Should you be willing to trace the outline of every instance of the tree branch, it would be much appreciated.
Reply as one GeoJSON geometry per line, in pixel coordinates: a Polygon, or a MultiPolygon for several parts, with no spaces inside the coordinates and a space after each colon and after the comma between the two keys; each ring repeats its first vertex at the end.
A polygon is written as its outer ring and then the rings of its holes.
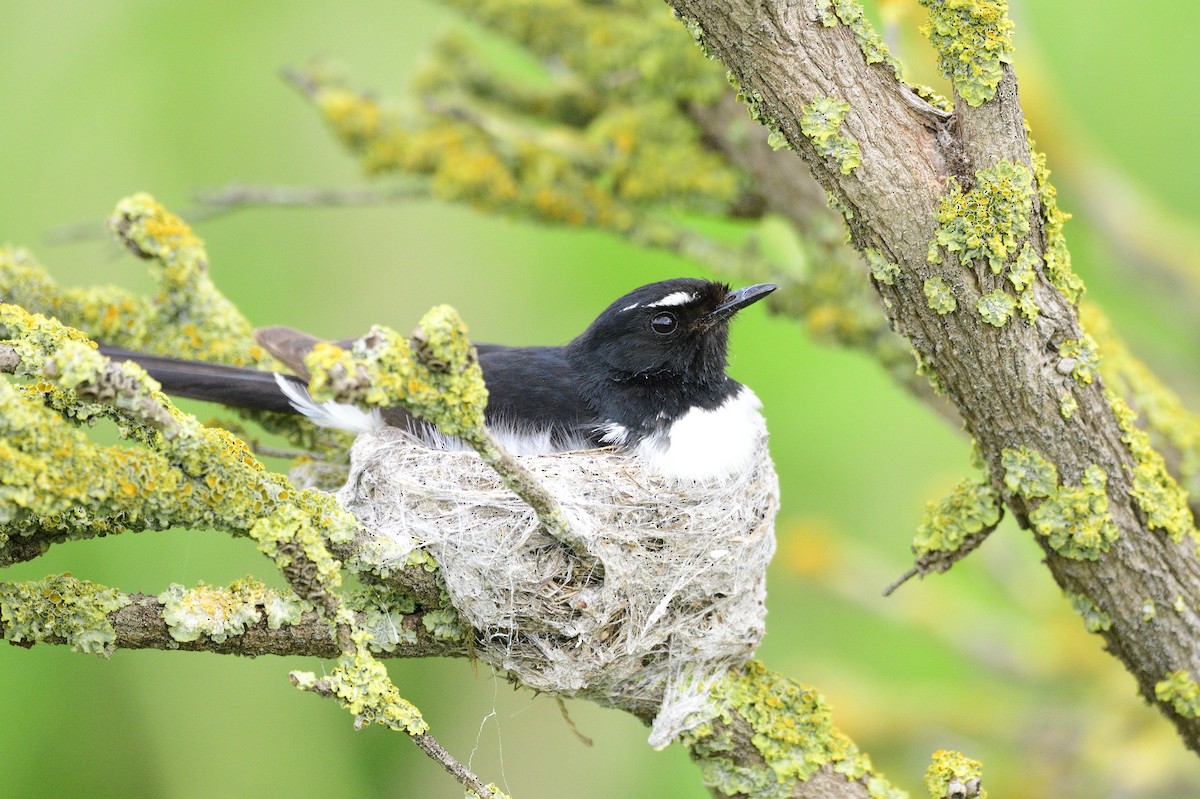
{"type": "Polygon", "coordinates": [[[1178,669],[1200,675],[1200,656],[1193,643],[1200,638],[1200,571],[1192,519],[1157,453],[1144,446],[1119,400],[1111,399],[1089,365],[1090,348],[1072,304],[1080,288],[1055,237],[1062,222],[1040,169],[1031,159],[1013,71],[1002,62],[994,98],[972,106],[959,94],[951,124],[921,102],[884,64],[870,64],[847,25],[824,26],[821,2],[744,4],[735,0],[669,0],[681,15],[695,22],[703,43],[729,66],[743,91],[811,167],[815,177],[854,214],[848,221],[855,246],[881,251],[900,271],[891,283],[875,281],[896,329],[907,336],[975,437],[997,491],[1024,528],[1036,530],[1052,574],[1067,594],[1084,598],[1105,620],[1098,627],[1111,650],[1135,677],[1144,696],[1173,721],[1187,745],[1200,752],[1200,720],[1155,694],[1178,669]],[[984,297],[1006,292],[1005,275],[1025,242],[1031,247],[1037,278],[1030,288],[1037,315],[1031,323],[993,310],[984,297]],[[848,102],[847,114],[833,134],[858,144],[861,162],[847,169],[821,145],[829,139],[801,127],[821,96],[848,102]],[[1045,496],[1010,478],[1006,455],[1023,445],[1058,468],[1045,496]],[[1008,236],[999,247],[955,237],[966,215],[982,207],[993,216],[968,221],[989,236],[1008,236]],[[1097,500],[1096,517],[1052,515],[1087,492],[1090,485],[1097,500]],[[1076,535],[1090,536],[1098,526],[1103,542],[1086,551],[1069,545],[1076,535]],[[1139,607],[1146,598],[1171,610],[1145,621],[1139,607]]]}
{"type": "MultiPolygon", "coordinates": [[[[305,612],[298,622],[271,629],[266,618],[247,626],[243,632],[217,641],[206,635],[184,642],[172,636],[171,626],[164,617],[164,607],[157,596],[138,593],[124,595],[129,603],[106,615],[115,636],[111,646],[116,650],[154,649],[168,651],[197,651],[253,657],[267,655],[337,658],[342,652],[330,634],[329,625],[314,611],[305,612]]],[[[403,657],[460,656],[466,652],[462,642],[435,636],[423,624],[424,612],[405,613],[400,627],[403,631],[391,651],[381,651],[381,657],[403,657]]],[[[30,647],[36,644],[69,644],[68,638],[52,634],[42,639],[16,642],[19,646],[30,647]]],[[[360,611],[356,616],[360,623],[366,620],[366,613],[360,611]]],[[[4,623],[0,621],[0,631],[4,631],[4,623]]]]}

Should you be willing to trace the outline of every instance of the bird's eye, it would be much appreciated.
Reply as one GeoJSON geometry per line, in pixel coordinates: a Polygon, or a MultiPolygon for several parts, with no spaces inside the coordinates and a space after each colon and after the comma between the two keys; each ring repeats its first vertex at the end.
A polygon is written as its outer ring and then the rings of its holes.
{"type": "Polygon", "coordinates": [[[676,319],[674,315],[669,313],[661,313],[653,318],[650,323],[653,331],[661,335],[667,335],[673,332],[676,326],[676,319]]]}

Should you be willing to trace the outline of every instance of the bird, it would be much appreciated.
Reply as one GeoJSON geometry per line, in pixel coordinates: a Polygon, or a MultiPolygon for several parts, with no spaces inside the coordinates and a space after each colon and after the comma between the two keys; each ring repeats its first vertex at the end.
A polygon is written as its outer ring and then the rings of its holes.
{"type": "MultiPolygon", "coordinates": [[[[764,426],[760,401],[753,391],[726,375],[729,324],[737,312],[775,292],[776,284],[761,283],[734,290],[726,283],[687,277],[646,284],[621,296],[600,313],[581,334],[563,346],[510,346],[480,343],[475,345],[488,396],[485,421],[504,447],[515,455],[532,455],[610,447],[639,459],[656,474],[696,482],[717,479],[747,467],[764,426]]],[[[248,409],[301,413],[319,425],[361,433],[388,425],[405,429],[423,444],[440,449],[463,447],[400,409],[365,409],[332,402],[316,402],[308,393],[304,356],[322,339],[278,325],[255,331],[260,344],[295,374],[155,356],[101,344],[101,352],[113,358],[136,361],[170,394],[248,409]]]]}

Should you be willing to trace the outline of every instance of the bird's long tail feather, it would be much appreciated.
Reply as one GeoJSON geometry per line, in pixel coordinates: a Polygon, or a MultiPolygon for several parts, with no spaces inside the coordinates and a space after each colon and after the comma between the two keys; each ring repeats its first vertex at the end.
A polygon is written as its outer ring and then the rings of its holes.
{"type": "Polygon", "coordinates": [[[139,364],[148,374],[162,385],[162,390],[170,395],[212,402],[236,408],[291,413],[298,412],[279,384],[279,379],[302,390],[306,389],[304,382],[297,378],[269,371],[157,356],[102,344],[100,348],[101,353],[116,361],[128,360],[139,364]]]}

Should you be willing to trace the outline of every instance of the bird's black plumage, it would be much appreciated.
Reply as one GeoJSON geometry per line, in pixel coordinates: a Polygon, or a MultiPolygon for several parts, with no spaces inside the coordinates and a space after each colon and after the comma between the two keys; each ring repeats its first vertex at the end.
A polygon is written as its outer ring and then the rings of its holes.
{"type": "MultiPolygon", "coordinates": [[[[736,400],[745,403],[745,413],[757,414],[757,398],[725,374],[729,320],[738,310],[768,295],[776,286],[766,283],[734,291],[724,284],[690,277],[644,285],[615,301],[569,344],[558,347],[514,347],[490,344],[476,345],[482,373],[490,394],[485,414],[489,426],[539,441],[535,449],[551,451],[611,444],[635,451],[650,444],[662,453],[679,443],[673,431],[677,422],[685,421],[690,435],[705,435],[705,425],[720,425],[719,413],[736,400]]],[[[305,412],[319,418],[315,402],[301,410],[295,396],[306,394],[303,357],[319,340],[289,328],[266,328],[258,333],[259,342],[300,376],[277,377],[271,372],[165,358],[101,346],[106,355],[138,361],[169,393],[243,408],[305,412]]],[[[401,410],[384,414],[385,421],[420,432],[422,427],[401,410]]]]}

